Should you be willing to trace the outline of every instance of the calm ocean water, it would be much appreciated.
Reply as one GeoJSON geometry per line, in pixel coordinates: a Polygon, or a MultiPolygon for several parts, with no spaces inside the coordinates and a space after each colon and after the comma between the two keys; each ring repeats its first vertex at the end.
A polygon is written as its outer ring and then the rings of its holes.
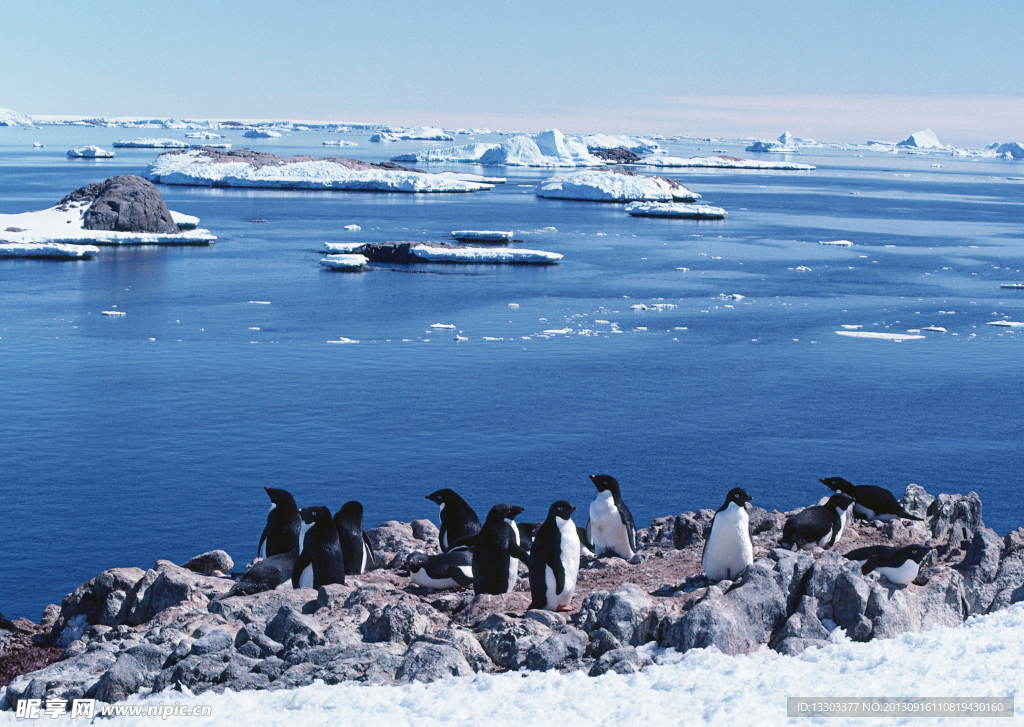
{"type": "MultiPolygon", "coordinates": [[[[589,502],[591,471],[615,474],[638,520],[718,504],[729,487],[743,485],[762,507],[790,508],[810,503],[828,492],[816,479],[833,474],[901,490],[914,481],[934,492],[980,492],[987,522],[1002,532],[1024,524],[1018,481],[1024,456],[1024,391],[1020,379],[1024,333],[985,325],[989,320],[1024,320],[1024,292],[1000,289],[998,284],[1024,280],[1024,166],[1010,162],[807,151],[798,158],[818,165],[816,172],[753,173],[718,170],[669,172],[731,213],[723,222],[634,219],[615,205],[537,199],[532,190],[550,171],[486,169],[485,174],[508,174],[508,183],[484,194],[427,196],[160,188],[171,208],[199,216],[222,239],[213,247],[107,250],[92,262],[0,261],[0,497],[6,517],[0,548],[0,612],[37,618],[42,607],[107,567],[183,559],[206,549],[224,548],[242,565],[253,556],[268,504],[262,486],[286,487],[305,505],[363,501],[368,523],[437,516],[424,494],[447,485],[461,491],[481,514],[498,500],[522,504],[527,521],[541,519],[553,498],[589,502]],[[443,239],[457,228],[517,229],[528,246],[565,253],[564,264],[545,269],[427,266],[338,275],[318,268],[316,251],[325,240],[443,239]],[[950,331],[903,343],[846,339],[833,333],[846,323],[894,333],[936,324],[950,331]],[[676,309],[636,312],[631,305],[673,303],[676,309]],[[854,240],[853,248],[819,247],[817,240],[854,240]],[[538,337],[539,332],[567,328],[594,333],[538,337]],[[99,314],[114,305],[128,313],[120,319],[99,314]],[[344,335],[359,344],[326,344],[344,335]]],[[[69,146],[178,132],[53,127],[34,130],[0,129],[0,213],[45,208],[79,185],[116,174],[141,172],[156,150],[120,150],[113,161],[66,160],[69,146]]],[[[286,153],[339,154],[319,141],[339,136],[300,132],[272,141],[244,140],[235,132],[229,142],[286,153]]],[[[339,153],[380,160],[428,143],[371,144],[359,133],[360,147],[339,153]]],[[[709,153],[714,146],[669,145],[674,153],[709,153]]]]}

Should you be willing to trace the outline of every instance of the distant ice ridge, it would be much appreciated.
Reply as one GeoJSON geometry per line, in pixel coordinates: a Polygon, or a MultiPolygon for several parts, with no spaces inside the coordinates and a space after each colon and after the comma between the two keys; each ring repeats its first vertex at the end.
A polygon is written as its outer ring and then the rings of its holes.
{"type": "Polygon", "coordinates": [[[609,150],[619,148],[624,148],[637,154],[644,155],[655,153],[662,150],[658,142],[639,137],[620,135],[594,134],[581,137],[589,151],[602,150],[609,150]]]}
{"type": "Polygon", "coordinates": [[[320,143],[325,146],[352,147],[358,146],[359,143],[348,140],[340,139],[335,140],[326,140],[320,143]]]}
{"type": "Polygon", "coordinates": [[[114,158],[114,153],[97,146],[90,145],[81,147],[74,148],[67,151],[67,158],[114,158]]]}
{"type": "MultiPolygon", "coordinates": [[[[267,724],[269,715],[280,715],[276,722],[321,727],[363,723],[371,713],[378,724],[399,726],[486,725],[492,727],[555,724],[565,727],[592,727],[606,724],[729,727],[740,725],[846,725],[844,718],[787,717],[787,698],[829,695],[902,697],[941,696],[968,698],[980,696],[1017,696],[1018,707],[1024,672],[1018,646],[1024,626],[1024,606],[1018,604],[986,616],[972,618],[962,627],[942,628],[856,643],[836,629],[828,646],[808,649],[798,656],[786,656],[764,647],[748,655],[728,656],[712,648],[695,648],[683,653],[644,648],[644,654],[656,663],[635,674],[610,673],[592,678],[582,671],[515,672],[451,678],[431,683],[371,686],[351,682],[331,685],[320,683],[293,689],[212,692],[193,695],[171,689],[147,696],[132,696],[120,705],[161,704],[210,705],[213,719],[174,715],[158,721],[171,727],[198,727],[211,724],[227,715],[239,723],[267,724]]],[[[889,715],[879,720],[852,720],[850,724],[910,727],[939,724],[1000,724],[1006,720],[958,718],[938,719],[889,715]]],[[[149,727],[155,718],[124,716],[103,721],[111,727],[149,727]]],[[[0,724],[23,725],[12,711],[0,714],[0,724]]],[[[65,716],[44,722],[71,726],[82,721],[65,716]]]]}
{"type": "Polygon", "coordinates": [[[176,225],[183,225],[184,229],[177,233],[128,232],[85,229],[83,225],[83,215],[89,207],[90,202],[60,205],[42,210],[10,214],[0,214],[0,230],[17,229],[16,233],[8,230],[2,233],[4,241],[15,243],[89,245],[111,246],[130,245],[206,245],[218,239],[209,230],[197,228],[199,218],[172,211],[172,218],[176,225]]]}
{"type": "Polygon", "coordinates": [[[947,148],[938,139],[935,133],[932,129],[925,129],[911,134],[905,139],[897,143],[897,147],[925,149],[942,149],[947,148]]]}
{"type": "Polygon", "coordinates": [[[786,131],[775,140],[758,140],[746,147],[746,151],[753,152],[790,153],[797,151],[793,144],[794,138],[790,132],[786,131]]]}
{"type": "Polygon", "coordinates": [[[140,138],[136,139],[131,139],[114,141],[112,145],[116,148],[159,148],[178,149],[190,147],[188,143],[178,140],[169,138],[140,138]]]}
{"type": "Polygon", "coordinates": [[[224,138],[224,135],[208,131],[197,131],[184,134],[185,138],[194,139],[203,139],[207,140],[224,138]]]}
{"type": "Polygon", "coordinates": [[[694,201],[700,198],[699,194],[693,192],[681,184],[665,177],[625,173],[614,171],[586,170],[553,176],[545,181],[536,191],[537,196],[547,198],[612,202],[653,201],[694,201]]]}
{"type": "Polygon", "coordinates": [[[11,109],[4,108],[0,108],[0,127],[9,126],[15,126],[34,127],[33,120],[28,115],[22,114],[11,109]]]}
{"type": "Polygon", "coordinates": [[[147,169],[147,177],[154,182],[179,185],[396,192],[408,193],[469,192],[492,189],[493,185],[474,175],[434,174],[343,158],[285,157],[243,149],[232,152],[220,152],[209,149],[192,149],[161,154],[147,169]]]}
{"type": "Polygon", "coordinates": [[[669,168],[673,167],[686,168],[726,168],[772,170],[812,170],[816,167],[809,164],[781,161],[748,160],[730,156],[720,155],[705,157],[679,157],[659,155],[640,158],[635,164],[639,165],[669,168]]]}
{"type": "Polygon", "coordinates": [[[992,151],[996,156],[1008,159],[1019,160],[1024,159],[1024,145],[1020,142],[1009,142],[1007,143],[996,143],[989,146],[988,150],[992,151]]]}
{"type": "Polygon", "coordinates": [[[400,127],[388,127],[372,135],[369,140],[373,142],[387,142],[417,140],[428,141],[453,141],[455,137],[442,129],[435,127],[421,126],[408,128],[400,127]]]}
{"type": "Polygon", "coordinates": [[[278,138],[282,136],[281,132],[271,129],[250,129],[243,134],[244,137],[251,138],[278,138]]]}
{"type": "Polygon", "coordinates": [[[585,143],[577,137],[567,136],[557,129],[551,129],[532,135],[515,135],[498,144],[477,143],[453,147],[430,149],[415,153],[396,156],[391,160],[401,162],[440,162],[473,163],[484,165],[494,165],[546,167],[602,166],[604,161],[590,153],[585,143]]]}

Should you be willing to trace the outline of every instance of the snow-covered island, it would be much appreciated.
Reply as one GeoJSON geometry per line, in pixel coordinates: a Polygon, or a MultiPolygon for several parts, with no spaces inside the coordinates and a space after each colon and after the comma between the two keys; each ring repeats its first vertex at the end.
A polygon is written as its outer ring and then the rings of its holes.
{"type": "MultiPolygon", "coordinates": [[[[0,214],[0,242],[43,246],[34,249],[40,253],[48,249],[58,253],[62,250],[53,244],[100,246],[139,245],[207,245],[217,239],[209,230],[197,228],[198,218],[173,212],[168,209],[157,189],[147,181],[134,175],[122,175],[89,184],[70,193],[52,207],[42,210],[10,214],[0,214]]],[[[22,255],[27,255],[33,248],[22,247],[22,255]]]]}
{"type": "Polygon", "coordinates": [[[127,139],[114,141],[112,145],[116,148],[145,148],[168,149],[179,149],[188,148],[191,144],[176,139],[166,138],[139,138],[135,139],[127,139]]]}
{"type": "Polygon", "coordinates": [[[391,161],[402,162],[431,163],[443,162],[454,163],[470,163],[495,166],[571,167],[604,165],[605,161],[591,153],[580,138],[568,136],[555,128],[532,135],[515,135],[499,143],[476,143],[454,147],[436,148],[393,157],[391,161]]]}
{"type": "Polygon", "coordinates": [[[689,219],[704,219],[713,220],[724,219],[728,213],[723,208],[705,204],[689,204],[654,202],[632,202],[625,207],[625,211],[632,216],[689,219]]]}
{"type": "Polygon", "coordinates": [[[815,169],[814,165],[802,163],[783,161],[769,161],[744,159],[727,155],[717,155],[702,157],[680,157],[664,155],[642,157],[634,163],[635,165],[668,168],[719,168],[761,170],[783,170],[806,171],[815,169]]]}
{"type": "Polygon", "coordinates": [[[372,135],[368,141],[377,143],[414,140],[421,141],[454,141],[454,136],[440,128],[424,126],[408,128],[400,128],[388,127],[372,135]]]}
{"type": "Polygon", "coordinates": [[[206,147],[162,153],[147,169],[146,175],[153,182],[176,185],[263,188],[421,193],[472,192],[493,189],[493,183],[482,181],[478,175],[462,175],[451,172],[439,174],[425,172],[390,163],[373,163],[345,157],[282,156],[245,149],[223,151],[206,147]]]}
{"type": "Polygon", "coordinates": [[[67,156],[69,159],[80,158],[114,158],[114,153],[95,145],[88,145],[67,150],[67,156]]]}
{"type": "Polygon", "coordinates": [[[691,202],[700,198],[699,194],[690,190],[677,181],[667,177],[644,175],[618,169],[586,170],[560,174],[550,178],[540,185],[536,192],[537,196],[545,198],[609,202],[658,201],[674,201],[691,202]]]}

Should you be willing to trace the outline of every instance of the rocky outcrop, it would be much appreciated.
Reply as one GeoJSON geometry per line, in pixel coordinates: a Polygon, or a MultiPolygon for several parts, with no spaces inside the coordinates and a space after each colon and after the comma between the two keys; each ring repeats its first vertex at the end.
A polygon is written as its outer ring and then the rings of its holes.
{"type": "Polygon", "coordinates": [[[615,163],[633,163],[638,161],[641,157],[634,152],[624,147],[616,147],[609,149],[592,149],[591,153],[595,156],[605,161],[615,163]]]}
{"type": "Polygon", "coordinates": [[[90,230],[175,234],[180,232],[160,194],[151,182],[134,175],[121,175],[99,182],[91,183],[68,194],[57,205],[59,209],[66,209],[73,204],[89,204],[83,215],[82,228],[90,230]]]}
{"type": "Polygon", "coordinates": [[[497,596],[458,591],[436,592],[410,585],[402,564],[410,551],[436,552],[437,530],[430,521],[390,522],[367,532],[385,567],[320,589],[275,588],[268,581],[228,575],[230,558],[220,550],[201,554],[182,566],[159,560],[150,569],[114,568],[100,574],[48,609],[42,624],[0,621],[0,678],[11,679],[0,699],[8,709],[20,698],[94,698],[114,702],[141,691],[186,688],[194,692],[295,687],[316,681],[397,684],[508,670],[634,673],[653,662],[648,644],[684,650],[712,647],[733,655],[767,646],[786,655],[829,644],[839,633],[861,642],[940,625],[958,625],[970,616],[1024,601],[1024,528],[1001,538],[983,524],[977,494],[933,496],[911,485],[902,502],[922,522],[852,523],[836,551],[794,552],[777,547],[786,514],[755,509],[750,513],[756,560],[735,581],[709,584],[700,573],[700,549],[712,512],[700,511],[657,519],[638,535],[643,547],[634,563],[615,558],[584,561],[572,615],[530,609],[525,589],[497,596]],[[874,575],[866,576],[840,553],[867,544],[925,542],[935,550],[914,584],[900,588],[874,575]]]}

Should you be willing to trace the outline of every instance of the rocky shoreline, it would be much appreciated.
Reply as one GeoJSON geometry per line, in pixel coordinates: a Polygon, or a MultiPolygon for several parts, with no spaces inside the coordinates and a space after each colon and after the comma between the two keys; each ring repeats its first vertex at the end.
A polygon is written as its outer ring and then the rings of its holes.
{"type": "Polygon", "coordinates": [[[410,584],[402,565],[410,551],[437,552],[437,528],[431,521],[390,522],[366,532],[385,566],[339,585],[234,596],[233,560],[221,550],[205,553],[180,566],[162,559],[148,570],[132,567],[108,569],[66,596],[60,606],[48,605],[40,622],[0,619],[0,706],[11,710],[20,698],[91,698],[114,703],[134,694],[167,690],[211,691],[290,688],[319,681],[394,684],[511,670],[546,670],[632,673],[650,664],[644,643],[684,650],[713,646],[728,654],[748,653],[765,645],[785,655],[828,644],[838,628],[858,642],[939,626],[957,626],[970,616],[992,612],[1024,599],[1024,527],[1001,537],[984,525],[978,494],[933,496],[911,484],[901,500],[904,507],[923,521],[856,522],[833,551],[794,552],[777,547],[786,514],[751,508],[755,561],[736,581],[710,584],[700,575],[702,541],[713,514],[709,509],[660,518],[638,533],[643,548],[631,563],[614,557],[587,561],[581,570],[572,614],[527,610],[530,599],[525,578],[510,594],[476,596],[470,591],[433,591],[410,584]],[[841,554],[865,545],[927,543],[934,554],[913,584],[902,588],[862,572],[841,554]]]}

